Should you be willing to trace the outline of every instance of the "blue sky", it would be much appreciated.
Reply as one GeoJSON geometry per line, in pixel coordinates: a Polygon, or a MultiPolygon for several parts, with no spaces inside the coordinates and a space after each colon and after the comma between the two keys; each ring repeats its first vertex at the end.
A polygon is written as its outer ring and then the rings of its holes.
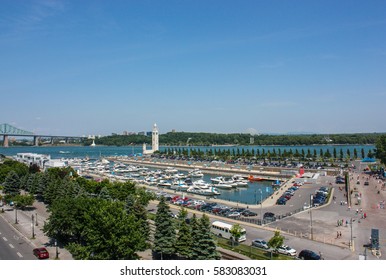
{"type": "Polygon", "coordinates": [[[277,133],[298,132],[333,133],[368,132],[386,132],[386,1],[311,1],[231,1],[223,0],[161,1],[96,1],[2,0],[0,12],[0,123],[8,123],[20,128],[38,133],[49,134],[80,135],[120,133],[124,131],[150,131],[154,122],[158,124],[161,134],[172,130],[181,131],[228,133],[239,132],[277,133]]]}

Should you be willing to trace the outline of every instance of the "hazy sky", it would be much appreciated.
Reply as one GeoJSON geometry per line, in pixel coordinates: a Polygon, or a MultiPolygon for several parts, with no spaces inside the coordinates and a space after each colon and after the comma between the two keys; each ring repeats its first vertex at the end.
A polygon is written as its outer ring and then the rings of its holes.
{"type": "Polygon", "coordinates": [[[327,0],[281,1],[173,0],[101,1],[0,0],[0,123],[8,123],[36,133],[69,135],[108,134],[114,132],[151,130],[153,123],[157,123],[161,134],[169,131],[216,132],[222,133],[256,131],[261,133],[312,132],[321,133],[386,132],[386,1],[327,0]]]}

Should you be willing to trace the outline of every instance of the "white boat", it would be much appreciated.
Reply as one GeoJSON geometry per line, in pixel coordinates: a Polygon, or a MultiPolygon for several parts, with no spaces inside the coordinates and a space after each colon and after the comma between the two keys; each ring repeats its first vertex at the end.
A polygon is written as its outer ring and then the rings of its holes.
{"type": "Polygon", "coordinates": [[[178,173],[178,170],[174,168],[170,167],[167,167],[165,170],[166,173],[169,174],[178,173]]]}
{"type": "Polygon", "coordinates": [[[215,184],[211,184],[210,187],[213,187],[223,189],[232,189],[233,187],[232,185],[224,182],[222,182],[215,184]]]}
{"type": "Polygon", "coordinates": [[[188,176],[192,177],[193,178],[202,178],[204,175],[201,170],[197,169],[192,170],[194,171],[189,172],[188,176]]]}
{"type": "Polygon", "coordinates": [[[203,189],[199,187],[195,186],[192,186],[187,189],[187,192],[196,194],[208,196],[219,195],[220,193],[216,188],[212,187],[207,189],[203,189]]]}
{"type": "Polygon", "coordinates": [[[193,185],[198,187],[202,189],[208,189],[210,186],[211,185],[207,183],[203,180],[196,180],[198,181],[194,181],[193,184],[193,185]]]}
{"type": "Polygon", "coordinates": [[[191,186],[189,186],[182,181],[174,181],[171,186],[170,188],[176,190],[186,191],[191,186]]]}
{"type": "Polygon", "coordinates": [[[224,177],[220,176],[219,177],[211,178],[212,183],[216,184],[222,182],[224,182],[224,177]]]}
{"type": "Polygon", "coordinates": [[[172,184],[169,182],[165,180],[160,180],[158,184],[159,188],[160,187],[170,188],[172,184]]]}
{"type": "Polygon", "coordinates": [[[235,182],[235,185],[238,187],[246,187],[250,186],[248,184],[248,180],[244,179],[244,177],[240,175],[236,174],[237,175],[232,176],[232,178],[235,182]]]}

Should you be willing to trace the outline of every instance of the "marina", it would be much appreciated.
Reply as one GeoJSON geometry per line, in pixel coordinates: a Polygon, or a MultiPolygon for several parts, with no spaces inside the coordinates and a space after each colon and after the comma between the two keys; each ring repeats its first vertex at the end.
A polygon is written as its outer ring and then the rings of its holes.
{"type": "MultiPolygon", "coordinates": [[[[0,148],[0,154],[8,156],[14,156],[18,153],[37,153],[47,155],[59,166],[59,161],[64,165],[69,165],[77,169],[81,176],[86,176],[90,174],[95,178],[100,179],[105,178],[122,181],[132,180],[136,183],[174,191],[194,194],[206,197],[215,197],[222,200],[251,205],[256,205],[273,194],[275,189],[280,187],[285,181],[297,174],[299,170],[296,165],[291,168],[275,168],[270,166],[256,165],[228,164],[217,161],[208,162],[185,160],[169,160],[148,156],[136,156],[141,154],[142,148],[138,146],[119,147],[111,146],[51,146],[49,147],[16,147],[0,148]]],[[[372,146],[352,146],[348,145],[340,148],[345,149],[372,149],[372,146]]],[[[268,147],[251,146],[247,149],[277,149],[277,146],[268,147]]],[[[200,147],[204,149],[220,148],[225,149],[231,149],[235,147],[200,147]]],[[[331,146],[317,147],[319,149],[327,149],[331,146]]],[[[171,147],[159,147],[161,151],[171,147]]],[[[283,148],[297,148],[292,146],[283,148]]],[[[192,149],[197,147],[187,147],[192,149]]]]}
{"type": "Polygon", "coordinates": [[[141,185],[155,187],[160,190],[164,189],[173,191],[176,193],[196,194],[206,197],[213,197],[227,201],[246,204],[259,204],[261,200],[270,196],[274,191],[271,181],[250,182],[246,179],[248,175],[235,174],[232,177],[218,176],[218,174],[203,172],[198,168],[182,171],[177,168],[164,166],[158,168],[147,166],[144,162],[134,164],[130,162],[130,159],[122,160],[112,159],[92,160],[91,159],[64,159],[67,165],[72,167],[77,171],[79,175],[87,177],[91,176],[97,180],[101,180],[105,178],[124,182],[131,181],[141,185]]]}

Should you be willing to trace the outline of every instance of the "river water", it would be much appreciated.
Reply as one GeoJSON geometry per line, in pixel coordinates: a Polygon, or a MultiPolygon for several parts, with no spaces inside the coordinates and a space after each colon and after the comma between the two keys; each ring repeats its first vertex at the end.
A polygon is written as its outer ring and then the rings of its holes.
{"type": "MultiPolygon", "coordinates": [[[[0,154],[8,156],[12,156],[18,153],[34,153],[50,155],[52,159],[69,158],[83,158],[87,157],[91,159],[97,159],[101,157],[116,156],[125,156],[135,154],[142,153],[142,146],[127,146],[123,147],[107,146],[97,146],[93,147],[87,146],[29,146],[27,147],[0,147],[0,154]]],[[[161,151],[170,148],[187,148],[199,149],[203,151],[210,149],[232,149],[259,150],[272,151],[274,148],[278,153],[278,149],[289,151],[291,148],[294,153],[297,148],[300,153],[302,149],[307,152],[308,148],[312,152],[315,148],[319,156],[320,148],[324,152],[328,149],[332,155],[334,147],[339,154],[341,148],[345,155],[348,149],[352,156],[355,148],[360,157],[362,148],[366,155],[376,147],[368,145],[364,146],[358,145],[324,145],[322,146],[236,146],[232,147],[226,146],[204,147],[160,147],[161,151]]],[[[249,187],[234,188],[230,190],[220,189],[221,194],[218,198],[229,201],[238,202],[242,204],[256,204],[268,197],[273,193],[271,182],[259,182],[249,183],[249,187]]],[[[210,178],[219,175],[215,174],[205,174],[203,180],[210,182],[210,178]]]]}

